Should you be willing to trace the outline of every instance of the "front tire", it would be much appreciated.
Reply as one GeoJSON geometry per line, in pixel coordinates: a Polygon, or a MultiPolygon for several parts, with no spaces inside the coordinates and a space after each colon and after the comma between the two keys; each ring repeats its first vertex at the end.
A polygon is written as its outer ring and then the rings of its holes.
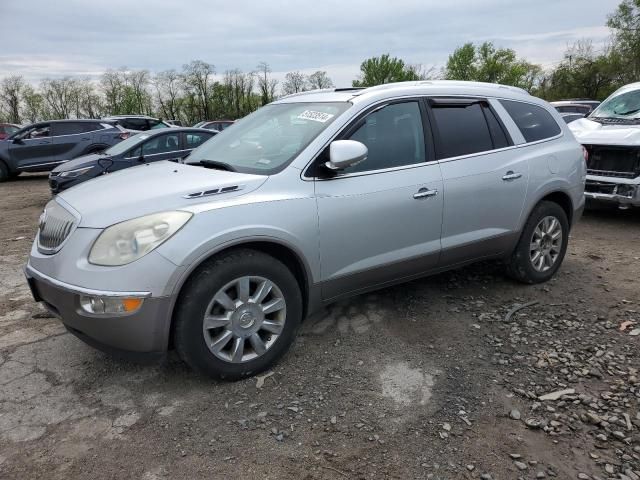
{"type": "Polygon", "coordinates": [[[560,267],[565,256],[568,243],[569,225],[566,213],[556,202],[544,201],[537,205],[531,214],[523,230],[519,241],[507,265],[507,274],[512,278],[523,283],[533,284],[545,282],[552,278],[560,267]]]}
{"type": "Polygon", "coordinates": [[[8,168],[4,162],[0,160],[0,183],[8,181],[10,178],[10,173],[8,168]]]}
{"type": "Polygon", "coordinates": [[[194,272],[181,292],[176,311],[174,333],[175,347],[180,357],[195,370],[214,378],[230,380],[236,380],[259,373],[273,366],[286,352],[293,342],[302,317],[302,295],[296,279],[287,267],[275,258],[255,250],[241,249],[224,253],[209,260],[194,272]]]}

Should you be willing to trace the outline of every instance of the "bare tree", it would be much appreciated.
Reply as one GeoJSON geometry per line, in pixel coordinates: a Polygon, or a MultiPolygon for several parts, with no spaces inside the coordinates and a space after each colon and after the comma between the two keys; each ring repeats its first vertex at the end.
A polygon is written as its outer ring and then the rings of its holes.
{"type": "Polygon", "coordinates": [[[306,76],[302,73],[298,71],[290,72],[285,75],[285,79],[282,88],[283,95],[287,95],[304,91],[308,89],[308,81],[306,76]]]}
{"type": "Polygon", "coordinates": [[[105,98],[105,106],[109,114],[118,114],[122,113],[122,107],[125,94],[125,80],[119,71],[109,69],[103,74],[100,81],[103,94],[105,98]]]}
{"type": "Polygon", "coordinates": [[[33,123],[43,118],[43,99],[41,94],[34,89],[32,85],[26,84],[22,92],[23,119],[31,123],[33,123]]]}
{"type": "Polygon", "coordinates": [[[271,70],[269,66],[266,62],[262,62],[257,65],[257,70],[255,74],[258,80],[258,87],[261,98],[262,105],[265,105],[273,101],[275,98],[278,81],[269,77],[271,70]]]}
{"type": "Polygon", "coordinates": [[[166,71],[160,72],[153,78],[152,83],[156,90],[156,96],[160,111],[165,118],[172,119],[176,119],[180,117],[180,109],[182,88],[181,75],[175,70],[171,69],[166,71]]]}
{"type": "Polygon", "coordinates": [[[317,71],[308,76],[308,83],[310,89],[323,89],[335,87],[332,81],[327,75],[326,71],[317,71]]]}
{"type": "Polygon", "coordinates": [[[12,123],[21,123],[20,106],[22,94],[26,84],[23,77],[18,75],[13,75],[3,79],[0,83],[0,111],[3,111],[8,121],[12,123]]]}
{"type": "Polygon", "coordinates": [[[213,80],[211,79],[215,73],[214,65],[205,62],[201,60],[195,60],[187,64],[183,65],[183,80],[185,87],[194,93],[200,106],[202,119],[208,119],[212,118],[212,110],[210,100],[213,80]]]}
{"type": "Polygon", "coordinates": [[[69,77],[65,77],[60,79],[46,79],[42,80],[40,88],[44,103],[46,116],[50,119],[63,119],[70,118],[73,113],[77,113],[77,97],[76,92],[77,88],[77,84],[75,80],[69,77]]]}

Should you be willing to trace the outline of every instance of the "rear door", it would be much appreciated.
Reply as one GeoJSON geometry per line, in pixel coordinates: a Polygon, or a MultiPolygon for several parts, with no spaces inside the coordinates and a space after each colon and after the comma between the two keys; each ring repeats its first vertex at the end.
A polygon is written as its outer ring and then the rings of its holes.
{"type": "Polygon", "coordinates": [[[70,160],[86,153],[93,142],[93,136],[91,132],[93,124],[85,122],[76,122],[70,121],[68,122],[57,122],[52,124],[52,136],[54,151],[60,161],[63,162],[70,160]]]}
{"type": "MultiPolygon", "coordinates": [[[[435,267],[438,263],[442,216],[442,179],[439,165],[434,159],[426,112],[420,99],[398,101],[380,105],[354,122],[340,138],[360,141],[368,147],[368,158],[359,164],[348,168],[333,176],[324,176],[316,170],[315,187],[319,221],[320,255],[323,283],[322,292],[324,299],[332,299],[419,275],[435,267]]],[[[318,160],[320,164],[328,158],[328,147],[318,160]]]]}
{"type": "Polygon", "coordinates": [[[444,206],[442,230],[442,246],[441,265],[450,265],[499,254],[509,248],[517,231],[526,196],[529,178],[528,160],[524,152],[512,147],[513,141],[488,100],[480,98],[432,98],[428,101],[434,125],[436,152],[442,172],[444,187],[444,206]]]}
{"type": "Polygon", "coordinates": [[[28,128],[21,134],[10,142],[9,149],[9,154],[12,162],[18,170],[30,171],[46,171],[54,168],[58,160],[52,147],[51,128],[50,123],[39,123],[28,128]]]}

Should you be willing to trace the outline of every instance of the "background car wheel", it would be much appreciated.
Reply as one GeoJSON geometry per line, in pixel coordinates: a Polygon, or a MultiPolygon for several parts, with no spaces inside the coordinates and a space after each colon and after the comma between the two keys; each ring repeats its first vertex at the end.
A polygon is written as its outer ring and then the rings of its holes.
{"type": "Polygon", "coordinates": [[[560,206],[554,202],[542,201],[532,212],[524,228],[519,241],[507,265],[507,274],[518,281],[531,284],[544,282],[550,279],[554,275],[561,265],[565,255],[568,243],[569,225],[566,214],[560,206]]]}
{"type": "Polygon", "coordinates": [[[287,351],[293,341],[302,318],[302,297],[298,283],[287,267],[275,258],[255,250],[241,249],[222,254],[208,261],[194,272],[181,292],[176,311],[174,331],[174,343],[179,356],[195,370],[215,378],[234,380],[253,375],[270,367],[287,351]]]}
{"type": "Polygon", "coordinates": [[[8,168],[1,160],[0,162],[0,182],[4,182],[8,180],[9,180],[10,176],[8,168]]]}

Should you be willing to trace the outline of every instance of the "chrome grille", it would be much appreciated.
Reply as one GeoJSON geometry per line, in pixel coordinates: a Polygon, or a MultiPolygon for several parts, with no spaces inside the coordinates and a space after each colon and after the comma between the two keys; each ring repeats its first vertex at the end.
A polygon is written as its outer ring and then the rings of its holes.
{"type": "Polygon", "coordinates": [[[59,204],[55,201],[50,201],[47,205],[40,219],[38,235],[38,248],[42,253],[51,254],[58,251],[73,229],[76,223],[76,218],[59,204]]]}

